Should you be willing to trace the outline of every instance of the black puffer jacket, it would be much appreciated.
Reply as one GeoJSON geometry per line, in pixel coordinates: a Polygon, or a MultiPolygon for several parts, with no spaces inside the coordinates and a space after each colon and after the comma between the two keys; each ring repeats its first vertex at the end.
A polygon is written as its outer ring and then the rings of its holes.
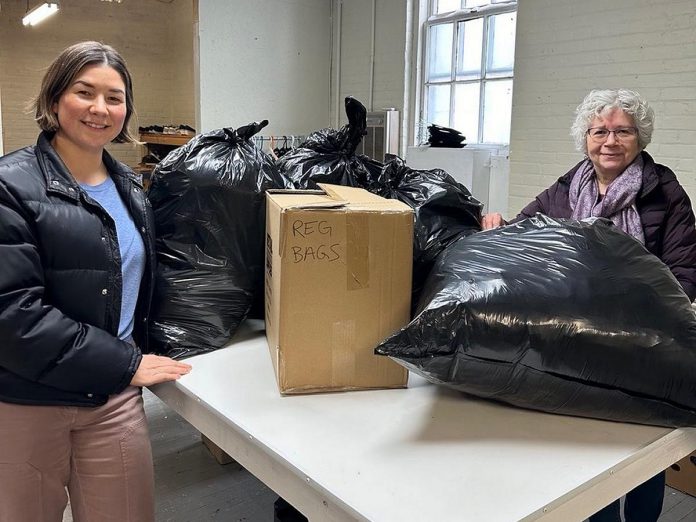
{"type": "MultiPolygon", "coordinates": [[[[106,212],[80,188],[50,144],[51,134],[42,133],[35,147],[27,147],[0,158],[0,401],[29,404],[93,406],[105,403],[108,395],[120,392],[129,384],[141,358],[140,350],[117,338],[121,301],[121,261],[114,222],[106,212]]],[[[105,151],[104,162],[142,237],[146,250],[146,264],[135,314],[134,339],[143,351],[147,351],[147,323],[154,277],[154,229],[152,211],[137,178],[126,166],[115,161],[105,151]]]]}

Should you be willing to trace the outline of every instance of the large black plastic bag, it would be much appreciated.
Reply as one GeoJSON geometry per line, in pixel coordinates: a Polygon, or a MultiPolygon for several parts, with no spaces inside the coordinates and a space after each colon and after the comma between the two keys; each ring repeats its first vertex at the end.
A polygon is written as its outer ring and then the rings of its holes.
{"type": "Polygon", "coordinates": [[[299,147],[284,155],[277,162],[280,171],[291,180],[296,189],[316,189],[319,183],[326,183],[364,188],[368,188],[381,173],[382,163],[355,152],[366,132],[366,108],[357,100],[351,97],[345,97],[345,108],[349,123],[339,130],[325,129],[313,132],[299,147]]]}
{"type": "Polygon", "coordinates": [[[156,293],[151,316],[151,333],[156,351],[178,358],[214,350],[225,344],[248,313],[255,296],[263,296],[264,239],[265,235],[265,190],[273,188],[286,188],[290,184],[278,171],[271,157],[254,146],[249,139],[269,122],[263,121],[235,129],[229,128],[215,130],[195,137],[187,144],[171,152],[155,169],[148,195],[154,210],[156,224],[158,268],[156,293]]]}
{"type": "Polygon", "coordinates": [[[448,244],[460,236],[480,231],[481,205],[466,188],[441,169],[415,170],[408,167],[400,157],[388,153],[385,165],[363,155],[355,154],[356,149],[366,132],[366,108],[356,99],[348,96],[345,100],[345,108],[349,123],[338,131],[325,129],[312,133],[300,147],[285,155],[278,162],[279,168],[293,183],[296,188],[318,188],[317,183],[329,183],[362,188],[386,198],[400,200],[415,210],[414,239],[414,267],[413,290],[416,297],[436,257],[448,244]]]}
{"type": "Polygon", "coordinates": [[[408,167],[400,157],[388,154],[378,182],[371,187],[378,195],[390,199],[398,199],[414,209],[415,216],[414,231],[414,296],[417,300],[419,291],[437,256],[451,243],[460,237],[469,235],[481,230],[481,216],[482,204],[472,196],[468,189],[441,169],[425,170],[415,170],[408,167]]]}
{"type": "Polygon", "coordinates": [[[518,223],[462,238],[447,248],[438,259],[425,286],[415,320],[380,344],[375,352],[394,357],[399,363],[433,381],[471,394],[541,411],[655,425],[674,426],[696,426],[696,318],[689,300],[667,267],[635,240],[601,219],[591,223],[553,219],[540,215],[518,223]]]}

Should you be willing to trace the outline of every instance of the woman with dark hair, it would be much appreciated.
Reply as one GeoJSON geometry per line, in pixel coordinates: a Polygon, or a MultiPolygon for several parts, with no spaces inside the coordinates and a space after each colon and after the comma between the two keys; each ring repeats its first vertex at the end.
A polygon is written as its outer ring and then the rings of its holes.
{"type": "Polygon", "coordinates": [[[0,157],[0,255],[3,261],[0,279],[0,521],[61,521],[69,493],[74,521],[153,521],[154,513],[152,458],[140,387],[176,379],[190,371],[190,365],[148,353],[148,314],[151,302],[155,257],[152,213],[137,176],[103,149],[109,143],[134,141],[127,129],[133,110],[132,81],[124,61],[112,47],[96,42],[83,42],[65,49],[48,68],[34,104],[37,122],[42,129],[37,144],[0,157]]]}
{"type": "MultiPolygon", "coordinates": [[[[616,227],[637,240],[668,266],[690,300],[696,299],[696,221],[689,198],[672,171],[666,166],[656,163],[644,149],[651,141],[654,123],[654,112],[638,93],[624,89],[619,90],[592,90],[578,107],[571,131],[577,150],[585,154],[585,158],[522,210],[513,222],[541,213],[556,218],[582,219],[600,217],[611,220],[616,227]]],[[[656,522],[662,509],[666,473],[662,472],[627,494],[624,508],[625,522],[656,522]]],[[[620,504],[617,500],[589,518],[591,522],[621,522],[620,504]]],[[[500,214],[487,214],[482,221],[484,230],[506,224],[500,214]]]]}

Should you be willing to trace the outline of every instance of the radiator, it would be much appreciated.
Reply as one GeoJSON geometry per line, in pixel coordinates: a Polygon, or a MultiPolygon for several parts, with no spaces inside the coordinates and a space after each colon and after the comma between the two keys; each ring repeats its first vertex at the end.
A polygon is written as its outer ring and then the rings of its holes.
{"type": "Polygon", "coordinates": [[[399,144],[399,111],[394,109],[384,109],[386,110],[367,113],[367,133],[355,152],[362,154],[379,161],[384,161],[384,157],[386,153],[398,154],[399,144]]]}
{"type": "Polygon", "coordinates": [[[408,147],[406,157],[406,164],[410,167],[416,169],[443,169],[455,179],[464,185],[484,206],[484,213],[498,212],[507,217],[508,214],[509,155],[507,146],[491,147],[435,148],[424,146],[408,147]]]}

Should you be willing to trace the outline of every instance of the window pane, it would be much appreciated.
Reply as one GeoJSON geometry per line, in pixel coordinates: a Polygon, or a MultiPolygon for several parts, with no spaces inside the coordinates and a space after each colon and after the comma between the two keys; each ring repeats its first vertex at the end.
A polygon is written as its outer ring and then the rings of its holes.
{"type": "Polygon", "coordinates": [[[465,7],[474,7],[479,6],[486,5],[490,3],[490,0],[465,0],[465,7]]]}
{"type": "Polygon", "coordinates": [[[484,88],[484,105],[483,142],[488,143],[509,143],[511,118],[512,89],[513,85],[512,80],[486,81],[484,88]]]}
{"type": "Polygon", "coordinates": [[[457,10],[461,8],[461,0],[435,0],[436,7],[435,8],[434,13],[437,14],[449,12],[457,10]]]}
{"type": "Polygon", "coordinates": [[[512,73],[514,62],[515,30],[516,28],[516,12],[492,16],[489,20],[488,41],[487,72],[503,72],[512,73]]]}
{"type": "Polygon", "coordinates": [[[463,133],[466,137],[468,143],[474,143],[479,141],[478,136],[479,109],[480,89],[480,83],[459,84],[455,86],[454,117],[453,128],[463,133]]]}
{"type": "Polygon", "coordinates": [[[481,58],[483,43],[483,18],[458,23],[457,73],[457,80],[481,78],[481,58]]]}
{"type": "Polygon", "coordinates": [[[428,68],[428,81],[449,81],[451,78],[453,27],[453,23],[435,25],[430,27],[429,55],[428,68]]]}
{"type": "Polygon", "coordinates": [[[450,90],[450,84],[445,85],[428,86],[428,115],[427,120],[429,123],[433,123],[444,126],[449,126],[450,90]]]}

